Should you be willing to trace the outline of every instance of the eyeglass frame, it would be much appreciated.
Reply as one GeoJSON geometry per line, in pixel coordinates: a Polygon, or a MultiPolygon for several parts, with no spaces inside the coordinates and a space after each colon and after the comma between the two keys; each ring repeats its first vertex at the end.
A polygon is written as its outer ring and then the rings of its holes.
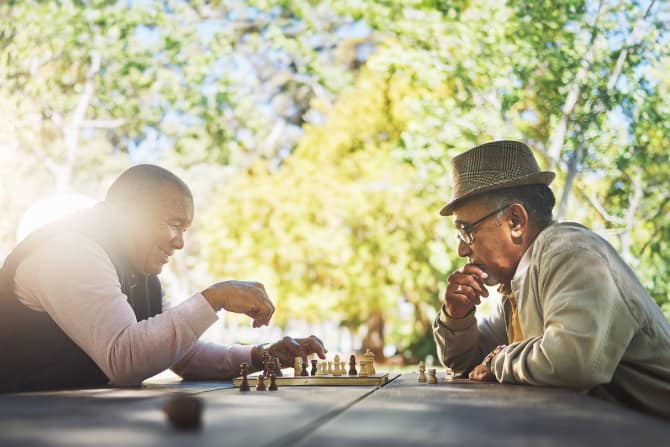
{"type": "Polygon", "coordinates": [[[476,226],[480,224],[487,219],[508,208],[511,204],[507,204],[485,215],[471,224],[464,223],[460,223],[456,225],[457,232],[459,240],[463,242],[467,245],[471,245],[474,241],[472,233],[474,232],[476,226]]]}

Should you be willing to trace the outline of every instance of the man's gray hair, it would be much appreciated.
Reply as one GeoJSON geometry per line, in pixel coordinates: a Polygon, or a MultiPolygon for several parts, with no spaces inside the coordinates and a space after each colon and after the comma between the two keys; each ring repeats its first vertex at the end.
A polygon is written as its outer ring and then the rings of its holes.
{"type": "Polygon", "coordinates": [[[525,208],[533,223],[537,225],[540,229],[549,225],[553,219],[552,211],[555,204],[555,197],[552,191],[547,185],[541,184],[532,184],[507,188],[484,193],[485,199],[491,208],[498,208],[515,203],[519,203],[525,208]]]}

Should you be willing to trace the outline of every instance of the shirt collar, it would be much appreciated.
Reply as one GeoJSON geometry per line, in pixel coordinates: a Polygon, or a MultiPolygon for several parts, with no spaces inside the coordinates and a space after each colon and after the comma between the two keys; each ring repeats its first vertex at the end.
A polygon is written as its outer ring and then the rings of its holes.
{"type": "Polygon", "coordinates": [[[534,245],[542,232],[547,228],[558,223],[553,219],[547,227],[540,231],[528,248],[522,257],[518,265],[512,280],[512,282],[518,281],[522,277],[523,277],[529,267],[534,245]]]}

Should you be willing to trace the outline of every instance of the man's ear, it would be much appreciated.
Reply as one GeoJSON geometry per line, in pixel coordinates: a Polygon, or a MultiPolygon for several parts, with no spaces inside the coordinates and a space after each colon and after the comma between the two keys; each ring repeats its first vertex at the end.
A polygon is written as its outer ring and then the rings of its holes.
{"type": "Polygon", "coordinates": [[[524,207],[521,204],[515,203],[509,206],[509,215],[508,219],[512,240],[520,242],[528,231],[528,214],[524,207]]]}

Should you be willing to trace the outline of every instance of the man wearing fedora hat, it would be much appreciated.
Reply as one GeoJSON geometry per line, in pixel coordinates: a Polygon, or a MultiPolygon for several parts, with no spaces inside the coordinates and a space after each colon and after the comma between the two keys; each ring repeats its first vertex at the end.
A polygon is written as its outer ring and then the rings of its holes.
{"type": "Polygon", "coordinates": [[[443,305],[433,325],[438,354],[443,364],[472,379],[545,386],[566,386],[670,419],[670,325],[632,271],[609,243],[585,227],[575,223],[552,221],[555,198],[548,185],[554,180],[554,173],[541,171],[529,147],[517,141],[494,141],[472,148],[452,160],[454,198],[441,210],[441,215],[453,216],[458,233],[458,254],[469,261],[449,276],[443,305]],[[477,322],[474,309],[489,293],[486,286],[497,286],[503,298],[490,316],[477,322]]]}

